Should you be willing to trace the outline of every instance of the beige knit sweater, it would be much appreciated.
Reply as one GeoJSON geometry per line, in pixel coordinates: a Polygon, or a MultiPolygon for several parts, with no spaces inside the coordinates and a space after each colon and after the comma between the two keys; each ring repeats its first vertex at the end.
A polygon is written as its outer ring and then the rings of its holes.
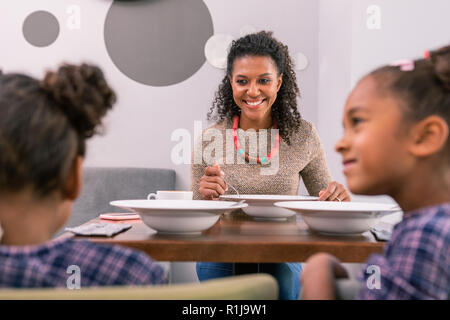
{"type": "MultiPolygon", "coordinates": [[[[224,179],[235,187],[240,194],[274,194],[293,195],[297,194],[301,176],[310,195],[318,195],[319,191],[325,188],[332,179],[326,163],[324,151],[316,130],[310,122],[302,119],[299,131],[291,136],[291,143],[290,147],[282,138],[277,155],[267,164],[248,163],[238,156],[232,139],[232,122],[227,119],[204,130],[201,136],[196,140],[191,159],[191,183],[190,187],[196,200],[201,199],[199,191],[200,178],[204,175],[205,168],[217,162],[224,173],[224,179]]],[[[256,132],[252,130],[244,131],[238,128],[238,138],[241,145],[250,156],[265,156],[271,151],[276,135],[270,130],[256,132]]],[[[225,194],[236,194],[230,186],[225,194]]]]}

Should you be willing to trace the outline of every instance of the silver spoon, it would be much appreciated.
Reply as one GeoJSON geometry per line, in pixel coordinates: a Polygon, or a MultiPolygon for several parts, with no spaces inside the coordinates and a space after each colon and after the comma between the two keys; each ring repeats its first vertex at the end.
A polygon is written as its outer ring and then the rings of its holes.
{"type": "Polygon", "coordinates": [[[227,185],[231,187],[236,193],[239,199],[240,196],[239,193],[236,188],[223,178],[227,185]]]}

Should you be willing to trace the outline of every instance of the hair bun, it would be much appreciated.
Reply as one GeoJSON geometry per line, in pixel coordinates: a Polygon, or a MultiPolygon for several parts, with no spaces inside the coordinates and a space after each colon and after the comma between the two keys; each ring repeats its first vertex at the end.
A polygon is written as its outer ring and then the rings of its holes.
{"type": "Polygon", "coordinates": [[[449,45],[431,53],[430,58],[433,64],[435,73],[447,91],[450,91],[450,45],[449,45]]]}
{"type": "Polygon", "coordinates": [[[41,83],[42,88],[45,90],[50,99],[54,101],[56,106],[66,115],[73,128],[82,136],[87,138],[93,136],[97,125],[101,124],[101,119],[116,101],[116,96],[114,92],[108,85],[100,68],[91,65],[85,64],[78,66],[66,64],[59,67],[56,72],[48,71],[41,83]]]}

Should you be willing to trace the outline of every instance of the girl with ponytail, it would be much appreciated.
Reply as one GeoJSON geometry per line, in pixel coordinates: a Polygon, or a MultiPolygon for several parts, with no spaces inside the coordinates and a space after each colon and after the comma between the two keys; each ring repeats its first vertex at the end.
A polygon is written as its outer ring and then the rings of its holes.
{"type": "MultiPolygon", "coordinates": [[[[336,145],[336,149],[343,157],[344,171],[350,191],[356,194],[375,195],[389,194],[404,211],[403,220],[395,226],[383,254],[371,256],[361,274],[357,299],[448,299],[450,295],[450,104],[450,45],[437,50],[426,53],[424,59],[398,61],[375,70],[362,78],[348,97],[344,112],[344,136],[336,145]],[[379,279],[378,284],[372,283],[373,279],[379,279]],[[377,272],[375,276],[372,271],[375,266],[377,272]]],[[[335,299],[335,279],[347,274],[336,258],[326,254],[317,254],[307,261],[303,276],[303,297],[309,299],[335,299]]]]}

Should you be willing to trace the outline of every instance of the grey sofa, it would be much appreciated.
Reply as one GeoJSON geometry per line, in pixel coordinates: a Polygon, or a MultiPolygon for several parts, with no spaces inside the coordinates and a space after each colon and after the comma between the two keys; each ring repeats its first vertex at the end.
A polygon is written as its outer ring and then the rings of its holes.
{"type": "MultiPolygon", "coordinates": [[[[72,227],[77,226],[99,216],[99,214],[109,212],[123,212],[123,209],[108,205],[110,201],[116,200],[145,199],[149,193],[155,192],[158,190],[174,190],[175,186],[176,172],[171,169],[143,168],[136,168],[118,167],[114,168],[98,167],[85,167],[83,170],[83,182],[81,194],[74,203],[71,215],[67,223],[55,236],[56,238],[63,233],[65,227],[72,227]]],[[[160,262],[156,262],[161,265],[166,273],[170,283],[172,282],[171,267],[170,262],[160,262]]]]}
{"type": "MultiPolygon", "coordinates": [[[[74,227],[96,217],[101,213],[112,212],[123,212],[124,210],[116,207],[110,206],[109,202],[113,200],[140,199],[145,199],[148,194],[160,190],[175,190],[175,170],[169,169],[143,168],[131,168],[117,167],[113,168],[99,167],[85,167],[83,170],[83,183],[82,190],[80,195],[74,204],[71,216],[67,223],[64,227],[74,227]]],[[[63,228],[60,233],[65,229],[63,228]]]]}

